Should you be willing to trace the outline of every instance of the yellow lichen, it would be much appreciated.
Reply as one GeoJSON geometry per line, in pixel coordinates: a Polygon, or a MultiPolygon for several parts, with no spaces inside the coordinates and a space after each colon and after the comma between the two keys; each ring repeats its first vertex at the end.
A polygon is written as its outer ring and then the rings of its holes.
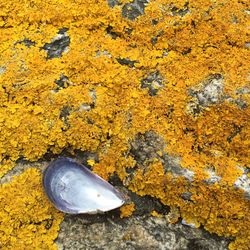
{"type": "Polygon", "coordinates": [[[41,176],[40,172],[34,168],[30,168],[19,176],[15,177],[11,183],[3,184],[0,188],[0,237],[1,249],[57,249],[54,241],[57,237],[59,229],[59,226],[64,216],[54,208],[52,206],[47,199],[42,189],[41,176]]]}
{"type": "MultiPolygon", "coordinates": [[[[249,94],[239,94],[239,90],[249,85],[249,71],[250,51],[246,45],[249,41],[249,1],[227,0],[218,1],[204,0],[183,0],[172,1],[168,0],[150,1],[145,9],[145,13],[133,21],[122,17],[121,5],[110,8],[106,1],[78,0],[64,0],[59,3],[55,0],[13,1],[2,0],[0,11],[0,172],[1,176],[13,167],[16,160],[22,158],[32,161],[38,160],[46,153],[60,154],[65,148],[71,151],[80,150],[98,153],[99,162],[90,162],[94,171],[106,179],[115,173],[123,180],[127,177],[127,169],[135,169],[136,173],[128,187],[141,195],[149,195],[159,198],[163,203],[172,207],[179,207],[181,216],[186,219],[195,219],[207,229],[220,235],[236,237],[236,241],[230,245],[232,249],[246,249],[249,244],[249,203],[242,192],[233,188],[234,182],[242,173],[242,169],[249,167],[250,144],[249,123],[250,119],[249,94]],[[156,153],[160,157],[166,153],[180,158],[180,166],[194,172],[194,181],[191,185],[185,178],[173,176],[169,172],[165,173],[161,163],[153,160],[146,169],[133,167],[138,163],[129,153],[131,143],[137,134],[143,134],[148,131],[153,131],[164,139],[166,143],[165,151],[156,153]],[[195,116],[187,112],[187,105],[194,100],[189,94],[190,89],[196,86],[215,73],[223,76],[223,90],[225,98],[220,102],[203,108],[202,112],[195,116]],[[67,34],[70,38],[70,45],[59,58],[47,59],[47,52],[42,48],[47,43],[51,43],[61,28],[67,28],[67,34]],[[157,89],[157,95],[150,96],[147,88],[141,88],[141,81],[151,73],[160,72],[163,87],[157,89]],[[206,170],[210,166],[221,179],[220,184],[207,185],[203,182],[208,177],[206,170]],[[62,74],[68,78],[65,88],[59,87],[56,82],[62,74]],[[193,194],[191,203],[180,198],[187,189],[193,194]],[[118,58],[134,61],[134,67],[120,64],[118,58]],[[247,104],[243,109],[237,104],[238,100],[247,104]],[[27,40],[32,42],[30,46],[24,45],[27,40]]],[[[20,219],[26,217],[20,212],[20,219]]],[[[131,2],[122,0],[123,4],[131,2]]]]}
{"type": "Polygon", "coordinates": [[[89,166],[90,165],[92,168],[94,166],[95,162],[93,159],[89,159],[87,162],[89,166]]]}
{"type": "Polygon", "coordinates": [[[151,212],[151,215],[155,217],[162,218],[163,216],[163,215],[154,210],[151,212]]]}
{"type": "Polygon", "coordinates": [[[131,203],[127,204],[123,206],[120,208],[120,213],[121,211],[120,217],[123,218],[131,216],[135,210],[135,205],[134,203],[131,203]]]}

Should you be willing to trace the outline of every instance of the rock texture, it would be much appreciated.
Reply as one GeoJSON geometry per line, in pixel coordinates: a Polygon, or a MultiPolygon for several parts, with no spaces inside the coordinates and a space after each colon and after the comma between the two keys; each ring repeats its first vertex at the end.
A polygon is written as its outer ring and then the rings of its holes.
{"type": "Polygon", "coordinates": [[[121,219],[113,214],[107,214],[103,215],[94,215],[90,216],[86,215],[76,216],[66,216],[64,221],[61,225],[61,229],[57,241],[58,248],[61,250],[98,250],[136,250],[143,249],[150,250],[154,249],[165,250],[226,250],[227,248],[229,241],[214,235],[212,236],[203,230],[201,229],[195,229],[179,224],[176,225],[168,224],[165,218],[160,218],[145,216],[134,216],[125,219],[121,219]]]}
{"type": "Polygon", "coordinates": [[[249,40],[249,0],[202,1],[192,0],[187,1],[109,0],[64,1],[48,0],[39,1],[3,0],[1,4],[0,29],[0,173],[1,180],[0,195],[0,247],[17,249],[20,244],[26,249],[38,249],[46,238],[47,249],[56,249],[54,242],[63,215],[55,211],[44,195],[40,184],[41,170],[54,158],[64,155],[76,158],[92,170],[118,187],[127,196],[127,201],[119,216],[110,214],[92,217],[65,217],[57,243],[62,247],[93,248],[116,248],[120,245],[124,248],[210,249],[210,246],[227,247],[225,241],[203,232],[202,228],[230,239],[229,249],[250,249],[250,222],[249,123],[250,119],[249,98],[249,63],[250,59],[249,40]],[[190,238],[181,230],[186,227],[197,235],[190,238]],[[107,246],[101,239],[110,240],[114,236],[114,246],[107,246]],[[178,223],[175,227],[165,222],[178,223]],[[160,219],[149,215],[166,217],[160,219]]]}

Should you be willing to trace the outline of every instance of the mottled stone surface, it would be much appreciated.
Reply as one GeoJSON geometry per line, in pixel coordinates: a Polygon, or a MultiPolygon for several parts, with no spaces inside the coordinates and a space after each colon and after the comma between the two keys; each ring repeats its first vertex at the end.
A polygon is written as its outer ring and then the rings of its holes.
{"type": "Polygon", "coordinates": [[[163,79],[159,72],[157,71],[156,71],[149,74],[144,78],[141,81],[141,88],[147,88],[150,96],[155,96],[160,89],[163,88],[163,79]]]}
{"type": "Polygon", "coordinates": [[[125,4],[122,9],[122,13],[123,17],[125,17],[131,20],[134,20],[141,15],[143,15],[145,7],[149,1],[145,0],[135,0],[130,3],[125,4]]]}
{"type": "Polygon", "coordinates": [[[211,105],[221,103],[225,98],[223,90],[224,82],[223,76],[219,74],[215,74],[210,76],[205,80],[201,83],[196,86],[196,87],[189,90],[189,95],[193,97],[193,102],[189,103],[188,108],[189,112],[193,114],[198,114],[205,108],[211,105]]]}
{"type": "Polygon", "coordinates": [[[162,162],[166,174],[169,172],[175,176],[183,176],[190,181],[192,181],[194,174],[193,172],[187,169],[182,168],[180,164],[181,157],[172,156],[164,152],[164,148],[167,144],[161,137],[152,131],[149,131],[144,134],[138,134],[133,142],[131,142],[131,148],[130,153],[134,158],[136,160],[137,164],[135,168],[129,170],[130,172],[128,178],[132,178],[131,177],[136,169],[141,168],[146,169],[149,164],[156,159],[162,162]]]}
{"type": "Polygon", "coordinates": [[[0,179],[0,184],[8,183],[12,181],[14,177],[19,175],[28,169],[32,167],[35,168],[39,169],[42,173],[43,172],[49,163],[46,161],[44,161],[32,163],[26,162],[28,161],[19,160],[19,161],[14,168],[1,178],[0,179]]]}
{"type": "Polygon", "coordinates": [[[120,219],[114,212],[102,215],[94,215],[66,216],[64,221],[61,225],[61,230],[57,242],[59,249],[69,250],[82,249],[86,250],[95,249],[123,250],[134,249],[152,249],[177,250],[181,249],[198,250],[222,250],[227,249],[228,241],[222,238],[216,236],[212,236],[203,230],[193,228],[179,224],[168,224],[165,218],[160,218],[145,216],[134,216],[124,219],[120,219]]]}
{"type": "Polygon", "coordinates": [[[63,29],[60,29],[57,35],[52,39],[51,43],[46,43],[43,47],[43,48],[47,53],[47,59],[59,58],[63,55],[61,54],[67,50],[70,43],[70,38],[67,34],[67,29],[61,28],[63,29]]]}

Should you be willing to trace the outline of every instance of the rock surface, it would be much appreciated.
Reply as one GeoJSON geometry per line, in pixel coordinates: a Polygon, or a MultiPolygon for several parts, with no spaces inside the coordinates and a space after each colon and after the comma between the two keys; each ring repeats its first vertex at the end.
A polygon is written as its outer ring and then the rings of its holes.
{"type": "Polygon", "coordinates": [[[86,250],[99,249],[120,250],[144,249],[149,250],[153,249],[176,250],[184,249],[195,250],[223,250],[227,248],[229,241],[217,236],[212,236],[203,230],[191,228],[180,224],[173,225],[167,223],[165,218],[160,218],[145,216],[133,216],[129,218],[121,219],[116,215],[109,213],[111,214],[97,215],[66,216],[64,221],[61,225],[61,230],[57,242],[59,249],[69,250],[82,249],[86,250]]]}
{"type": "MultiPolygon", "coordinates": [[[[62,9],[43,18],[43,14],[33,16],[34,20],[25,20],[25,14],[16,20],[17,15],[6,5],[1,26],[3,32],[1,46],[3,57],[0,67],[2,104],[0,121],[1,127],[2,173],[7,173],[1,180],[0,184],[11,182],[12,178],[33,166],[42,172],[55,155],[50,156],[50,151],[63,156],[66,151],[85,151],[74,157],[106,178],[126,195],[129,202],[136,207],[132,217],[121,219],[118,211],[102,215],[65,216],[57,242],[60,249],[227,249],[229,241],[196,228],[196,220],[210,231],[223,235],[232,235],[239,239],[232,249],[237,249],[242,246],[248,248],[250,180],[248,162],[247,128],[249,124],[249,78],[246,74],[249,51],[246,22],[250,10],[239,1],[230,1],[222,6],[215,1],[206,9],[203,3],[189,1],[156,6],[158,1],[138,0],[126,1],[108,0],[109,7],[93,2],[93,6],[83,2],[80,6],[74,6],[74,1],[67,6],[61,5],[62,9]],[[16,167],[8,173],[11,168],[9,159],[25,159],[35,161],[42,157],[43,161],[32,163],[18,160],[16,167]],[[178,224],[168,224],[167,219],[172,216],[178,224]],[[165,201],[177,215],[161,203],[168,196],[165,201]],[[181,179],[187,184],[179,185],[177,179],[181,179]],[[152,217],[151,214],[161,214],[162,218],[152,217]],[[173,181],[165,182],[170,175],[173,181]],[[202,213],[209,208],[208,216],[202,213]],[[145,196],[139,196],[128,189],[145,196]]],[[[35,13],[40,6],[26,6],[28,13],[35,13]]],[[[28,228],[41,226],[37,221],[28,220],[28,228]]],[[[49,1],[44,1],[46,14],[47,5],[54,12],[49,1]]],[[[23,230],[25,217],[17,228],[23,230]]],[[[31,204],[40,204],[33,200],[27,192],[31,204]]],[[[33,175],[29,176],[24,184],[28,185],[33,175]]],[[[26,204],[15,200],[14,206],[26,204]]],[[[42,224],[47,220],[41,217],[42,224]]],[[[12,233],[10,239],[17,237],[12,233]]]]}

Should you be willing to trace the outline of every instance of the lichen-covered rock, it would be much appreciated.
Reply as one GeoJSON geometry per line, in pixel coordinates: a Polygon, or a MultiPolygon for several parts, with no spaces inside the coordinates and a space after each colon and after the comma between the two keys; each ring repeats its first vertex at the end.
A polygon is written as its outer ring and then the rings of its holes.
{"type": "Polygon", "coordinates": [[[191,112],[195,114],[195,113],[199,113],[202,109],[214,104],[217,104],[223,101],[225,98],[223,94],[224,83],[223,77],[219,74],[215,75],[212,75],[208,77],[205,81],[199,84],[199,86],[195,86],[194,88],[189,90],[189,94],[195,99],[194,102],[193,102],[189,104],[189,109],[191,109],[191,112]]]}
{"type": "MultiPolygon", "coordinates": [[[[120,179],[124,190],[130,197],[132,192],[145,197],[151,196],[172,209],[171,222],[180,220],[189,225],[202,226],[210,232],[236,239],[230,245],[230,249],[247,249],[249,245],[249,201],[248,197],[250,141],[249,126],[250,117],[249,96],[249,70],[250,52],[248,47],[249,39],[249,1],[226,0],[222,2],[206,0],[174,1],[165,0],[153,1],[91,1],[66,0],[59,3],[55,0],[34,1],[30,2],[5,0],[1,2],[0,31],[0,177],[14,167],[18,159],[37,161],[45,157],[50,160],[53,156],[67,153],[73,155],[80,151],[92,154],[84,158],[95,172],[106,179],[116,176],[120,179]]],[[[137,209],[136,200],[130,199],[135,205],[134,215],[137,209]]],[[[124,214],[132,212],[132,204],[124,214]]],[[[158,209],[151,214],[160,216],[158,209]]],[[[22,185],[28,185],[25,180],[22,185]]]]}
{"type": "Polygon", "coordinates": [[[66,33],[67,29],[62,29],[58,32],[57,36],[54,37],[50,43],[46,43],[43,47],[43,48],[47,53],[47,59],[57,58],[62,56],[62,53],[66,51],[69,46],[70,42],[70,38],[68,37],[66,33]]]}
{"type": "Polygon", "coordinates": [[[145,7],[149,1],[147,0],[134,0],[134,1],[127,3],[123,6],[122,11],[122,15],[127,18],[131,20],[134,20],[139,16],[144,14],[144,11],[145,7]]]}
{"type": "Polygon", "coordinates": [[[154,72],[148,75],[144,78],[141,81],[141,87],[144,88],[148,88],[149,93],[151,96],[155,96],[160,89],[163,88],[163,80],[159,72],[154,72]]]}

